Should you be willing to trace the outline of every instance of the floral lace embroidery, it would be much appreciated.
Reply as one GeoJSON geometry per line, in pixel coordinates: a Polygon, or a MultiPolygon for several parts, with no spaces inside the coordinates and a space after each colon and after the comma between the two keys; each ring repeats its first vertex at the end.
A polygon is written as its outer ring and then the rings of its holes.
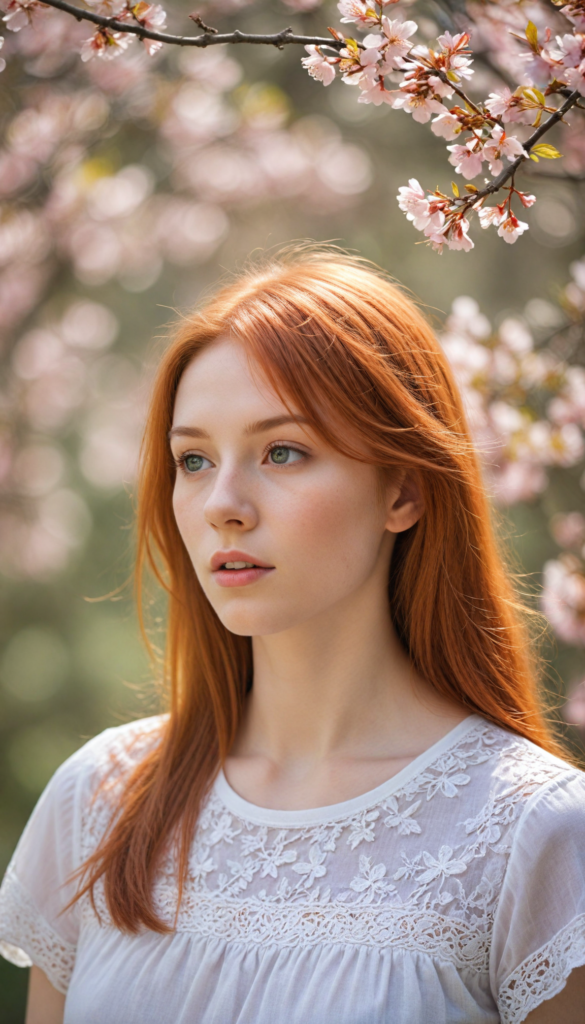
{"type": "Polygon", "coordinates": [[[33,962],[43,970],[55,988],[62,993],[66,993],[75,961],[75,947],[61,939],[39,913],[11,869],[9,867],[2,886],[2,911],[0,917],[0,931],[5,940],[0,943],[0,951],[5,958],[20,967],[29,967],[33,962]]]}
{"type": "MultiPolygon", "coordinates": [[[[288,948],[333,944],[414,950],[481,975],[487,987],[492,927],[517,823],[529,797],[542,786],[570,769],[516,737],[480,721],[455,744],[389,796],[342,818],[305,825],[261,825],[236,813],[213,790],[202,810],[191,850],[187,883],[177,918],[176,863],[172,851],[162,865],[153,891],[157,911],[181,932],[249,945],[288,948]],[[461,814],[462,797],[473,782],[472,817],[461,814]]],[[[81,858],[91,854],[110,822],[113,803],[129,771],[158,736],[158,719],[128,728],[112,739],[91,783],[95,795],[83,805],[81,858]],[[108,784],[97,785],[100,774],[108,784]]],[[[574,964],[570,957],[585,944],[585,925],[568,939],[563,932],[543,951],[526,961],[506,982],[500,1011],[506,1024],[518,1024],[535,1004],[557,993],[574,964]]],[[[10,920],[19,922],[12,932],[5,931],[8,942],[23,943],[61,991],[65,991],[75,954],[34,914],[27,920],[26,897],[11,900],[10,920]]],[[[97,909],[104,923],[109,919],[100,883],[95,892],[97,909]]],[[[83,898],[83,922],[96,924],[88,899],[83,898]]]]}
{"type": "MultiPolygon", "coordinates": [[[[487,972],[492,926],[516,823],[529,797],[544,783],[567,769],[515,737],[480,721],[461,740],[383,801],[337,820],[287,828],[254,823],[233,813],[214,790],[200,816],[190,858],[189,876],[176,924],[177,930],[241,942],[291,947],[330,942],[418,950],[479,972],[487,972]],[[484,777],[484,796],[475,815],[462,821],[457,817],[458,795],[472,782],[473,772],[488,760],[494,762],[484,777]],[[442,819],[451,807],[453,839],[434,848],[427,839],[435,813],[442,819]]],[[[170,854],[159,873],[154,892],[155,905],[164,920],[175,921],[177,893],[175,860],[170,854]]],[[[107,810],[103,796],[97,800],[86,826],[87,854],[92,849],[107,810]]],[[[99,913],[108,916],[100,889],[95,893],[99,913]]]]}
{"type": "Polygon", "coordinates": [[[580,915],[567,925],[553,940],[524,961],[519,966],[506,980],[500,991],[499,1008],[503,1024],[520,1024],[530,1012],[544,1001],[554,997],[563,989],[572,970],[585,964],[585,915],[580,915]]]}

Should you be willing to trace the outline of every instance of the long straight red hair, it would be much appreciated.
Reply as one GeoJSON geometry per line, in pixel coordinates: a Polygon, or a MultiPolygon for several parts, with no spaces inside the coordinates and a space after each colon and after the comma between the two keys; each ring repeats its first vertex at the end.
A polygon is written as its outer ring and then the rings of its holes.
{"type": "Polygon", "coordinates": [[[523,607],[515,594],[495,540],[481,474],[459,394],[446,359],[430,325],[412,300],[379,269],[331,248],[305,246],[245,271],[180,323],[156,373],[142,449],[137,518],[137,580],[140,594],[144,566],[149,566],[169,597],[164,671],[170,697],[159,740],[127,780],[115,820],[97,852],[87,861],[80,896],[103,877],[108,906],[114,925],[132,932],[143,926],[160,932],[169,930],[153,910],[152,885],[161,857],[171,841],[178,842],[179,901],[187,872],[188,853],[201,804],[236,735],[253,672],[251,639],[231,634],[220,621],[202,591],[173,517],[172,500],[175,472],[168,441],[176,392],[183,371],[202,349],[223,335],[237,338],[282,399],[306,418],[328,443],[351,458],[366,450],[370,462],[379,468],[417,467],[426,509],[418,523],[397,537],[388,582],[392,623],[415,668],[440,694],[555,753],[561,752],[542,714],[523,607]],[[339,438],[329,424],[341,419],[350,425],[353,445],[339,438]]]}

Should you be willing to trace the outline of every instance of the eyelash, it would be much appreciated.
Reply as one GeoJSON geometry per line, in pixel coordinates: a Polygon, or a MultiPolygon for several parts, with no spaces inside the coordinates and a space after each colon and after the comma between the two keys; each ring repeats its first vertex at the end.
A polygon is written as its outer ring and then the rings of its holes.
{"type": "MultiPolygon", "coordinates": [[[[306,458],[309,457],[307,453],[301,449],[293,445],[277,441],[273,441],[265,449],[263,454],[264,458],[269,455],[271,451],[280,448],[285,448],[295,452],[306,458]]],[[[186,469],[185,462],[187,458],[198,453],[187,451],[178,457],[173,459],[175,466],[187,476],[193,476],[198,474],[190,472],[186,469]]]]}
{"type": "Polygon", "coordinates": [[[292,444],[276,441],[269,443],[264,451],[265,458],[272,451],[279,448],[284,448],[299,454],[305,459],[308,457],[308,453],[292,444]]]}

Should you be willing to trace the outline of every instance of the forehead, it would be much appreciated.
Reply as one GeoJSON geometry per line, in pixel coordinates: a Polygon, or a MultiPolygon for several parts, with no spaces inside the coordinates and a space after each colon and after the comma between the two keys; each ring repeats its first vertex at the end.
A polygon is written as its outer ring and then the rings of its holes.
{"type": "Polygon", "coordinates": [[[179,382],[174,406],[173,425],[199,421],[203,418],[225,423],[253,416],[271,416],[297,411],[292,404],[286,405],[266,380],[258,363],[248,357],[242,344],[232,338],[220,338],[202,350],[186,368],[179,382]]]}

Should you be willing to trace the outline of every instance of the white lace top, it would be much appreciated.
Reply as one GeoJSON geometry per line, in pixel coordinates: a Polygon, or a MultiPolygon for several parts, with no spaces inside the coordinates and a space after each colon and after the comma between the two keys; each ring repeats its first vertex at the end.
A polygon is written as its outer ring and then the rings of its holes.
{"type": "MultiPolygon", "coordinates": [[[[130,936],[110,926],[101,891],[96,894],[101,926],[86,898],[66,913],[59,913],[73,892],[68,876],[93,850],[108,821],[113,800],[125,774],[156,738],[162,719],[155,718],[108,730],[87,744],[59,769],[43,794],[20,841],[0,891],[0,936],[3,955],[18,965],[38,964],[59,991],[66,992],[65,1024],[471,1024],[519,1024],[536,1005],[560,992],[572,968],[585,964],[585,775],[527,742],[472,715],[388,782],[361,796],[336,805],[301,811],[274,811],[251,805],[236,794],[220,773],[201,816],[192,847],[187,886],[175,930],[166,936],[146,931],[130,936]]],[[[155,888],[155,903],[162,917],[172,924],[176,905],[174,866],[170,859],[162,866],[155,888]]]]}

